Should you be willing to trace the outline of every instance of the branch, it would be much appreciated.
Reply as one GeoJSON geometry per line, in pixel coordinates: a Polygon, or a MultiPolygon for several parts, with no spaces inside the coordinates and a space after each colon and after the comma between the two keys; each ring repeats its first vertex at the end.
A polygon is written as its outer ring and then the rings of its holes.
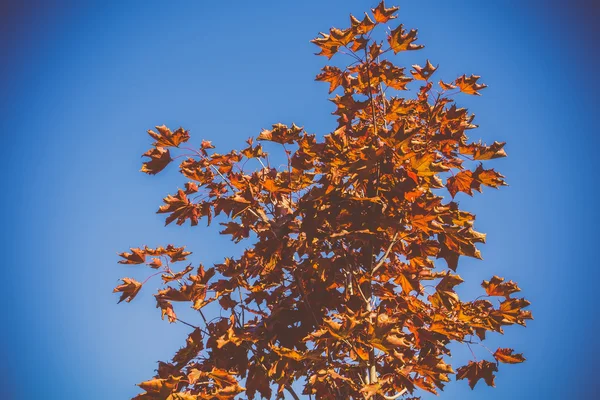
{"type": "Polygon", "coordinates": [[[198,326],[194,325],[180,319],[181,318],[175,317],[176,321],[183,323],[185,325],[189,326],[189,327],[197,329],[204,333],[206,335],[210,336],[210,333],[203,329],[198,326]]]}
{"type": "MultiPolygon", "coordinates": [[[[365,56],[368,84],[368,95],[371,105],[373,132],[373,138],[377,137],[377,128],[375,104],[373,96],[373,89],[371,81],[371,75],[369,57],[367,49],[365,46],[365,56]]],[[[372,313],[373,305],[372,280],[374,267],[373,263],[374,253],[374,247],[371,239],[369,249],[369,271],[370,279],[368,289],[368,296],[370,301],[367,305],[367,309],[369,313],[369,321],[371,326],[373,326],[373,320],[372,313]]],[[[377,372],[377,364],[375,354],[375,348],[373,347],[369,350],[368,372],[369,384],[373,384],[378,381],[377,372]]],[[[380,172],[378,161],[377,166],[377,175],[376,179],[375,196],[378,192],[379,176],[380,172]]]]}
{"type": "Polygon", "coordinates": [[[380,259],[375,267],[372,269],[371,274],[372,275],[381,267],[391,251],[393,246],[397,243],[397,239],[398,233],[396,232],[392,240],[385,253],[380,259]]]}
{"type": "Polygon", "coordinates": [[[285,389],[289,392],[294,399],[295,400],[301,400],[295,392],[291,385],[287,384],[286,386],[285,384],[285,389]]]}
{"type": "Polygon", "coordinates": [[[361,286],[358,281],[357,279],[356,281],[356,285],[362,297],[366,304],[368,308],[369,307],[371,303],[369,299],[368,300],[361,288],[361,286]]]}

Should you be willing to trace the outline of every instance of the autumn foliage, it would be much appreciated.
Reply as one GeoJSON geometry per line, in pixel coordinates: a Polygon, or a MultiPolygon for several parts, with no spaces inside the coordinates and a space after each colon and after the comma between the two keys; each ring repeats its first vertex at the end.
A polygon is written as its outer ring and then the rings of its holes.
{"type": "MultiPolygon", "coordinates": [[[[141,171],[156,175],[173,161],[175,151],[184,155],[178,169],[187,180],[183,188],[165,198],[157,212],[166,215],[166,224],[220,223],[233,241],[247,243],[242,255],[210,267],[185,262],[191,253],[177,246],[133,248],[122,254],[120,263],[146,265],[162,280],[162,288],[154,296],[163,319],[191,327],[185,345],[167,362],[160,362],[155,377],[138,385],[145,391],[135,399],[201,399],[266,398],[307,395],[319,399],[411,398],[421,390],[437,393],[455,373],[456,379],[466,379],[472,388],[481,380],[492,387],[499,363],[521,363],[523,356],[506,347],[489,352],[488,360],[474,360],[463,366],[449,365],[449,343],[479,346],[489,332],[503,332],[503,327],[531,320],[527,300],[513,296],[521,290],[514,282],[495,276],[482,283],[481,296],[471,301],[461,300],[454,289],[464,281],[456,272],[462,257],[482,258],[476,244],[485,242],[485,235],[473,229],[474,215],[459,208],[453,197],[505,185],[504,177],[481,162],[505,156],[504,143],[485,144],[469,142],[465,132],[477,127],[472,114],[454,104],[456,94],[478,95],[485,86],[473,75],[435,83],[433,79],[438,67],[429,61],[409,69],[394,65],[391,60],[396,53],[421,49],[416,30],[395,24],[381,41],[374,32],[395,22],[397,7],[386,8],[383,2],[361,19],[351,16],[349,29],[333,28],[312,41],[328,59],[341,54],[352,62],[347,67],[325,66],[315,80],[328,83],[338,123],[335,131],[323,136],[309,134],[302,127],[277,123],[240,149],[218,154],[208,140],[196,147],[187,145],[190,133],[182,128],[173,131],[162,125],[148,132],[154,142],[141,171]],[[273,167],[262,143],[281,151],[284,167],[273,167]],[[197,310],[195,321],[180,321],[174,306],[197,310]],[[206,311],[212,307],[221,309],[218,317],[208,319],[206,311]]],[[[127,277],[114,289],[127,303],[144,291],[142,283],[127,277]]]]}

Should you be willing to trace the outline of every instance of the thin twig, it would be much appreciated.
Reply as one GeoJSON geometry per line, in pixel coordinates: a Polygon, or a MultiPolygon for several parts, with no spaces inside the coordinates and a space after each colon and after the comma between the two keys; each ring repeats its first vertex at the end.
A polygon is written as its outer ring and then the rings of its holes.
{"type": "Polygon", "coordinates": [[[145,279],[141,284],[142,285],[143,285],[151,278],[159,274],[165,273],[164,272],[164,270],[161,270],[157,272],[152,274],[145,279]]]}
{"type": "Polygon", "coordinates": [[[285,388],[291,395],[295,400],[300,400],[300,399],[290,384],[286,384],[285,387],[285,388]]]}
{"type": "MultiPolygon", "coordinates": [[[[244,307],[241,307],[241,314],[242,318],[241,323],[242,321],[242,327],[245,326],[245,314],[244,307]]],[[[242,305],[243,301],[242,293],[241,290],[240,286],[238,286],[238,290],[240,301],[240,306],[242,305]]]]}
{"type": "Polygon", "coordinates": [[[198,309],[199,312],[206,326],[208,326],[208,323],[206,318],[201,309],[198,309]]]}
{"type": "Polygon", "coordinates": [[[180,318],[176,317],[175,318],[176,320],[192,328],[198,329],[199,330],[203,333],[208,336],[210,336],[210,334],[205,330],[199,327],[182,320],[180,318]]]}
{"type": "Polygon", "coordinates": [[[382,266],[389,255],[393,247],[397,242],[398,232],[396,232],[391,242],[386,251],[382,256],[376,265],[371,271],[371,275],[374,275],[377,270],[382,266]]]}

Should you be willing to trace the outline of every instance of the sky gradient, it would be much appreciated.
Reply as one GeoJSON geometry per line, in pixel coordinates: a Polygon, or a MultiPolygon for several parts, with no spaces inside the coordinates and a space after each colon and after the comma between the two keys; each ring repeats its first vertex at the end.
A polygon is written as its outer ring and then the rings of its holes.
{"type": "MultiPolygon", "coordinates": [[[[4,315],[0,337],[0,399],[128,399],[140,391],[133,385],[152,376],[157,360],[167,360],[183,344],[189,328],[161,321],[149,284],[131,304],[116,305],[117,296],[110,293],[122,275],[143,279],[147,271],[117,264],[117,253],[136,246],[183,245],[195,253],[190,260],[210,265],[240,251],[225,238],[215,235],[217,228],[164,226],[164,217],[154,214],[163,197],[185,183],[174,167],[155,178],[139,173],[142,153],[151,145],[145,130],[161,124],[189,129],[194,143],[210,139],[220,152],[241,147],[247,138],[276,122],[303,125],[308,132],[324,135],[336,126],[326,84],[313,81],[327,59],[313,55],[318,49],[308,42],[320,31],[348,26],[348,13],[359,15],[377,4],[376,0],[280,1],[231,2],[183,1],[71,2],[50,0],[14,2],[0,5],[0,88],[0,126],[4,139],[0,151],[3,195],[0,200],[5,254],[4,315]]],[[[467,260],[458,271],[474,287],[494,274],[518,281],[535,317],[526,328],[508,327],[504,336],[490,338],[490,346],[514,347],[528,359],[523,365],[501,365],[494,390],[480,383],[472,392],[465,381],[451,382],[441,397],[449,399],[593,399],[600,391],[596,370],[598,356],[597,263],[598,180],[596,170],[598,95],[598,9],[592,1],[558,2],[466,1],[400,2],[399,20],[408,28],[418,28],[424,50],[396,56],[397,65],[423,64],[427,58],[440,66],[435,78],[449,81],[462,74],[477,74],[489,86],[480,97],[457,96],[457,103],[474,111],[479,128],[469,135],[474,139],[506,141],[507,158],[487,164],[504,174],[510,186],[474,196],[457,195],[462,208],[477,214],[476,230],[488,233],[488,243],[480,247],[484,261],[467,260]]]]}

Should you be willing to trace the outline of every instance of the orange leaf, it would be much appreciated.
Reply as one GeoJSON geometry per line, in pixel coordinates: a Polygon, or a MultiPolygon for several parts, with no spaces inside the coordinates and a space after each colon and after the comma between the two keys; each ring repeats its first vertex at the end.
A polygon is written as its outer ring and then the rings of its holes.
{"type": "Polygon", "coordinates": [[[457,374],[456,379],[458,380],[467,379],[472,390],[480,379],[484,379],[487,385],[493,387],[495,386],[494,379],[495,377],[494,372],[498,372],[497,365],[488,361],[482,360],[483,361],[475,362],[471,361],[467,366],[464,366],[457,369],[457,374]]]}
{"type": "Polygon", "coordinates": [[[497,188],[500,186],[505,186],[507,185],[504,180],[503,181],[504,176],[496,172],[492,169],[487,170],[483,169],[482,165],[479,165],[477,169],[473,173],[473,179],[485,185],[490,187],[497,188]]]}
{"type": "Polygon", "coordinates": [[[404,68],[400,68],[395,66],[387,60],[383,60],[380,64],[382,72],[382,79],[385,84],[390,87],[397,90],[406,90],[406,85],[414,80],[409,77],[404,75],[404,68]]]}
{"type": "Polygon", "coordinates": [[[466,170],[458,173],[454,176],[448,178],[446,186],[452,197],[454,197],[459,191],[467,194],[471,196],[473,195],[472,188],[473,180],[474,182],[472,171],[466,170]]]}
{"type": "Polygon", "coordinates": [[[123,252],[125,253],[120,253],[119,256],[124,258],[124,260],[117,261],[119,262],[117,263],[124,264],[141,264],[145,263],[145,252],[142,250],[138,248],[131,248],[131,253],[123,252]]]}
{"type": "Polygon", "coordinates": [[[462,75],[462,76],[456,79],[455,83],[463,93],[467,94],[476,95],[481,95],[478,91],[487,87],[487,85],[483,84],[478,84],[477,82],[480,76],[472,75],[470,77],[466,77],[466,75],[462,75]]]}
{"type": "Polygon", "coordinates": [[[517,292],[521,290],[514,281],[504,282],[504,278],[501,278],[497,276],[493,276],[489,281],[483,281],[482,286],[485,289],[488,296],[503,296],[508,299],[511,294],[517,292]]]}
{"type": "Polygon", "coordinates": [[[171,130],[164,125],[160,126],[156,126],[158,133],[151,130],[147,131],[149,135],[157,141],[152,146],[159,147],[178,147],[181,143],[189,141],[189,132],[181,128],[177,129],[175,132],[171,132],[171,130]]]}
{"type": "Polygon", "coordinates": [[[122,278],[122,284],[114,288],[113,293],[121,292],[122,293],[118,303],[122,302],[124,300],[127,302],[129,302],[135,298],[142,286],[140,282],[130,278],[122,278]]]}
{"type": "Polygon", "coordinates": [[[138,386],[150,393],[157,394],[166,397],[173,391],[174,391],[182,378],[181,376],[179,377],[170,376],[168,379],[154,379],[140,383],[138,386]]]}
{"type": "Polygon", "coordinates": [[[163,170],[172,160],[170,155],[169,150],[162,147],[157,147],[147,151],[143,156],[149,157],[151,161],[144,162],[140,171],[149,174],[156,174],[163,170]]]}
{"type": "Polygon", "coordinates": [[[333,92],[338,86],[340,86],[345,78],[347,79],[346,73],[338,68],[333,66],[325,66],[321,74],[317,75],[316,80],[319,81],[329,82],[330,84],[329,93],[333,92]]]}
{"type": "Polygon", "coordinates": [[[498,158],[502,157],[506,157],[506,153],[503,148],[505,146],[505,142],[495,142],[489,146],[474,143],[467,145],[460,145],[459,150],[461,154],[473,155],[473,160],[486,160],[498,158]]]}
{"type": "Polygon", "coordinates": [[[161,299],[157,299],[157,308],[161,308],[161,317],[164,321],[164,317],[167,316],[169,323],[173,323],[177,321],[177,317],[175,313],[171,302],[161,299]]]}
{"type": "Polygon", "coordinates": [[[417,40],[417,29],[412,29],[407,33],[404,31],[402,23],[398,27],[391,31],[388,37],[388,41],[394,53],[411,50],[418,50],[424,47],[423,45],[418,45],[412,43],[417,40]]]}
{"type": "Polygon", "coordinates": [[[204,349],[203,337],[201,331],[197,328],[189,334],[186,340],[185,346],[179,349],[176,353],[172,360],[177,366],[181,367],[186,365],[189,361],[193,359],[198,355],[200,351],[204,349]]]}
{"type": "Polygon", "coordinates": [[[160,258],[152,258],[152,262],[148,264],[151,268],[157,269],[161,267],[162,266],[162,262],[160,258]]]}
{"type": "Polygon", "coordinates": [[[257,138],[257,140],[262,140],[271,141],[283,144],[291,144],[300,139],[303,131],[303,127],[299,127],[294,124],[289,128],[283,124],[279,123],[273,125],[271,130],[267,130],[263,129],[257,138]]]}
{"type": "Polygon", "coordinates": [[[499,348],[495,351],[494,356],[499,362],[513,364],[521,363],[526,360],[522,354],[513,354],[514,349],[506,348],[499,348]]]}
{"type": "Polygon", "coordinates": [[[426,62],[425,68],[418,65],[413,65],[414,71],[411,71],[411,74],[417,79],[427,81],[431,76],[438,68],[438,66],[434,67],[428,59],[426,62]]]}
{"type": "Polygon", "coordinates": [[[366,48],[366,47],[369,42],[370,41],[366,38],[361,36],[362,37],[355,38],[355,39],[351,48],[352,51],[357,52],[366,48]]]}
{"type": "Polygon", "coordinates": [[[200,210],[197,205],[190,202],[184,191],[180,189],[176,196],[170,195],[163,199],[165,205],[161,206],[157,212],[158,213],[171,213],[166,219],[165,226],[176,220],[177,225],[182,225],[189,218],[192,226],[197,225],[200,217],[200,210]]]}
{"type": "Polygon", "coordinates": [[[366,34],[374,28],[376,24],[375,24],[365,12],[365,16],[362,21],[358,20],[358,19],[351,15],[350,14],[351,25],[352,29],[355,34],[366,34]]]}
{"type": "Polygon", "coordinates": [[[386,8],[383,0],[382,0],[377,7],[371,10],[377,23],[385,23],[392,19],[396,18],[394,14],[400,8],[394,7],[386,8]]]}
{"type": "Polygon", "coordinates": [[[438,84],[439,84],[442,89],[446,91],[447,90],[456,89],[457,87],[457,86],[443,82],[441,79],[438,84]]]}

